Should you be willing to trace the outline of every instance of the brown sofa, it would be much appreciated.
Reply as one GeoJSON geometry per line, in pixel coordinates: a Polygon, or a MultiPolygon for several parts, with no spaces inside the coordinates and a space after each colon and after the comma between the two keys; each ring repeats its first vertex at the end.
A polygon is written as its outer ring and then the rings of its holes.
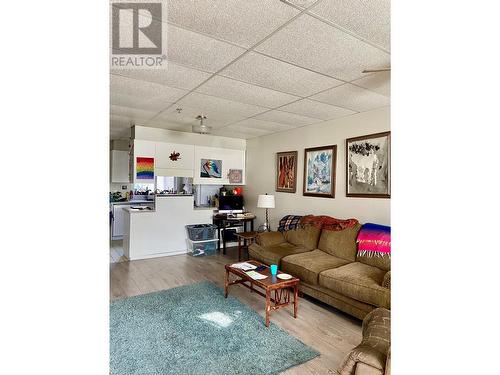
{"type": "Polygon", "coordinates": [[[259,234],[257,242],[249,247],[249,257],[267,264],[277,264],[282,271],[289,273],[301,279],[300,290],[304,293],[331,305],[362,320],[371,311],[378,307],[390,309],[390,257],[357,257],[356,237],[361,225],[357,224],[353,227],[338,231],[322,230],[312,226],[306,226],[283,232],[267,232],[259,234]]]}
{"type": "Polygon", "coordinates": [[[391,318],[389,310],[382,308],[378,308],[369,313],[363,321],[362,332],[362,342],[349,353],[338,371],[340,375],[390,375],[391,367],[391,318]]]}

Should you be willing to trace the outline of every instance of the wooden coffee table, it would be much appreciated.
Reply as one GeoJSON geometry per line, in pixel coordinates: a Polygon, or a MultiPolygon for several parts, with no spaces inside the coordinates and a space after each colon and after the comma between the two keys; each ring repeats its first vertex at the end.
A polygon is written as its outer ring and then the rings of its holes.
{"type": "MultiPolygon", "coordinates": [[[[251,292],[255,292],[260,295],[266,297],[266,316],[265,325],[269,328],[270,316],[271,311],[287,306],[291,304],[291,290],[293,290],[294,298],[293,302],[294,308],[294,318],[297,318],[298,306],[298,288],[300,280],[294,277],[288,280],[282,280],[271,274],[269,267],[255,260],[246,261],[256,266],[263,265],[267,267],[264,271],[256,271],[269,277],[261,280],[255,280],[248,276],[244,270],[231,267],[231,264],[225,264],[225,296],[227,299],[229,285],[240,284],[250,289],[251,292]],[[239,278],[230,282],[230,274],[237,276],[239,278]],[[263,288],[263,292],[255,287],[263,288]]],[[[278,270],[278,274],[283,273],[278,270]]]]}

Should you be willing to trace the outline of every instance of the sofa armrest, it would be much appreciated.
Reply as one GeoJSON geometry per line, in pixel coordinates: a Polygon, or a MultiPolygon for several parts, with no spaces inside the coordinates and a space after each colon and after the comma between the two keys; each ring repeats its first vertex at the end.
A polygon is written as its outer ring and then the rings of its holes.
{"type": "Polygon", "coordinates": [[[257,244],[258,244],[264,247],[275,245],[286,242],[284,236],[282,232],[274,231],[276,232],[267,232],[259,233],[256,240],[257,244]]]}
{"type": "Polygon", "coordinates": [[[388,271],[384,276],[382,283],[382,287],[384,287],[390,289],[391,289],[391,271],[388,271]]]}
{"type": "Polygon", "coordinates": [[[341,375],[345,375],[377,374],[383,374],[386,361],[385,353],[382,353],[370,345],[364,344],[360,344],[349,353],[337,372],[341,375]]]}

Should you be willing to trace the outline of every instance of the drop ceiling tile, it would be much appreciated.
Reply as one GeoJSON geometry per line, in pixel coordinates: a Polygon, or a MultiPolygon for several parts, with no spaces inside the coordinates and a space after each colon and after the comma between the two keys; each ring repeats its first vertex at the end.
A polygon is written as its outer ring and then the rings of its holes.
{"type": "Polygon", "coordinates": [[[289,64],[254,52],[250,52],[223,70],[220,75],[244,81],[287,93],[304,97],[335,86],[341,85],[344,82],[289,64]]]}
{"type": "Polygon", "coordinates": [[[259,0],[182,0],[168,0],[168,21],[198,32],[210,35],[247,47],[252,46],[297,14],[298,10],[279,1],[259,0]]]}
{"type": "MultiPolygon", "coordinates": [[[[195,118],[201,113],[198,109],[183,106],[180,113],[175,109],[179,107],[177,105],[169,108],[160,114],[155,120],[160,121],[165,121],[174,124],[191,127],[193,125],[199,125],[199,120],[195,118]]],[[[205,124],[215,129],[237,122],[243,119],[245,117],[221,113],[219,112],[215,112],[208,115],[204,114],[208,117],[204,121],[205,124]]]]}
{"type": "Polygon", "coordinates": [[[293,129],[294,127],[292,126],[274,122],[266,121],[259,120],[254,118],[249,118],[236,123],[230,126],[235,126],[247,128],[252,129],[270,131],[275,132],[293,129]]]}
{"type": "Polygon", "coordinates": [[[142,105],[141,101],[138,97],[129,95],[121,94],[115,92],[111,92],[110,95],[110,104],[125,107],[129,107],[139,109],[141,109],[142,105]]]}
{"type": "Polygon", "coordinates": [[[114,93],[112,92],[110,95],[110,104],[119,106],[124,107],[129,107],[142,110],[149,111],[154,111],[159,112],[174,103],[168,102],[161,98],[143,99],[139,97],[133,96],[114,93]]]}
{"type": "Polygon", "coordinates": [[[110,115],[110,126],[111,126],[118,129],[127,128],[131,127],[133,125],[133,121],[132,121],[127,117],[126,117],[119,115],[112,115],[114,114],[110,115]]]}
{"type": "Polygon", "coordinates": [[[310,6],[318,0],[285,0],[300,7],[305,8],[309,7],[310,6]]]}
{"type": "Polygon", "coordinates": [[[305,116],[312,117],[322,120],[327,120],[336,118],[356,113],[356,112],[348,109],[321,103],[317,101],[306,99],[301,100],[279,108],[282,112],[283,111],[294,113],[305,116]]]}
{"type": "Polygon", "coordinates": [[[118,94],[141,98],[141,100],[146,100],[156,98],[160,98],[167,102],[174,102],[181,97],[188,93],[189,91],[170,87],[159,84],[112,74],[110,78],[110,90],[111,94],[118,94]]]}
{"type": "Polygon", "coordinates": [[[231,61],[242,54],[245,50],[230,44],[169,24],[168,27],[168,60],[181,65],[188,66],[208,72],[215,72],[227,65],[231,61]]]}
{"type": "Polygon", "coordinates": [[[111,105],[110,108],[110,115],[116,115],[121,116],[127,119],[133,123],[136,121],[146,121],[152,118],[157,112],[151,111],[146,111],[134,108],[111,105]]]}
{"type": "Polygon", "coordinates": [[[346,0],[342,1],[336,0],[324,0],[312,8],[310,12],[336,24],[373,43],[378,45],[387,50],[390,50],[390,0],[346,0]]]}
{"type": "Polygon", "coordinates": [[[220,128],[222,129],[217,129],[212,131],[211,134],[213,135],[232,138],[247,139],[253,138],[257,136],[253,135],[250,135],[246,133],[237,132],[232,130],[228,130],[227,128],[220,128]]]}
{"type": "Polygon", "coordinates": [[[147,123],[147,127],[151,127],[155,128],[166,129],[170,130],[188,132],[192,132],[192,127],[189,125],[172,123],[170,122],[157,119],[154,120],[147,123]]]}
{"type": "Polygon", "coordinates": [[[276,110],[271,110],[273,111],[266,112],[259,115],[255,116],[256,119],[275,122],[295,127],[302,126],[310,125],[321,121],[320,119],[303,116],[293,113],[276,110]]]}
{"type": "Polygon", "coordinates": [[[209,117],[215,117],[215,114],[221,113],[227,115],[232,115],[244,117],[249,117],[263,112],[267,110],[267,108],[246,104],[208,95],[205,95],[200,93],[192,92],[176,104],[181,108],[185,106],[196,109],[200,115],[202,113],[209,117]]]}
{"type": "Polygon", "coordinates": [[[152,82],[180,89],[191,90],[210,77],[211,74],[194,69],[192,69],[167,61],[165,69],[117,69],[112,71],[112,74],[119,75],[135,79],[152,82]]]}
{"type": "Polygon", "coordinates": [[[390,97],[391,83],[391,78],[390,72],[379,72],[370,74],[365,77],[359,79],[351,82],[352,83],[378,93],[385,96],[390,97]]]}
{"type": "Polygon", "coordinates": [[[341,86],[334,88],[313,96],[311,98],[318,101],[351,109],[359,112],[386,106],[390,104],[390,99],[387,97],[365,89],[350,84],[346,84],[341,86]]]}
{"type": "Polygon", "coordinates": [[[274,108],[299,99],[299,97],[254,85],[235,80],[220,76],[215,76],[200,87],[195,91],[244,103],[270,108],[274,108]]]}
{"type": "Polygon", "coordinates": [[[254,128],[250,128],[250,127],[233,124],[220,129],[223,129],[238,132],[242,134],[245,134],[257,136],[270,134],[276,131],[262,129],[254,128]]]}
{"type": "Polygon", "coordinates": [[[361,77],[365,68],[376,66],[387,66],[391,63],[389,54],[327,24],[309,15],[302,15],[274,35],[256,48],[257,51],[336,78],[348,81],[361,77]]]}

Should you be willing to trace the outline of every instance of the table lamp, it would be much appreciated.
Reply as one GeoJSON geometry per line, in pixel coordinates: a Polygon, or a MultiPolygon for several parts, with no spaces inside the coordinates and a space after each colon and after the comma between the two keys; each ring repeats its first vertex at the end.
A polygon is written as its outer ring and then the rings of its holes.
{"type": "Polygon", "coordinates": [[[271,231],[269,223],[268,213],[268,209],[271,208],[275,208],[275,199],[274,195],[268,195],[267,193],[264,195],[259,195],[258,198],[257,207],[260,208],[266,208],[266,212],[265,231],[271,231]]]}

